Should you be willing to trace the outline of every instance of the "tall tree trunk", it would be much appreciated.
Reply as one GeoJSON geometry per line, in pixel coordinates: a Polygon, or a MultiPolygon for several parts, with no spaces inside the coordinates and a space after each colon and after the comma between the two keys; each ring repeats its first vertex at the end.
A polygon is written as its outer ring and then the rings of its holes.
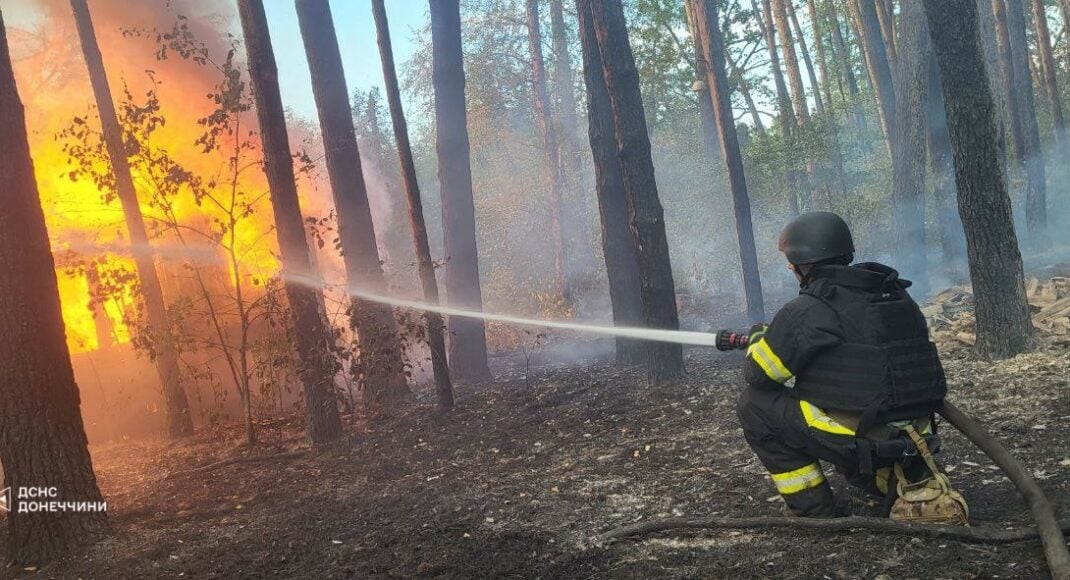
{"type": "Polygon", "coordinates": [[[772,0],[773,20],[779,36],[793,102],[796,115],[802,125],[809,124],[810,115],[806,97],[805,89],[803,84],[791,29],[785,3],[792,0],[772,0]]]}
{"type": "MultiPolygon", "coordinates": [[[[650,328],[677,329],[679,325],[675,291],[663,212],[658,194],[638,75],[627,32],[622,4],[615,0],[578,0],[578,6],[589,10],[596,34],[605,82],[612,106],[618,155],[622,166],[624,187],[639,265],[644,324],[650,328]]],[[[684,371],[682,349],[678,344],[652,343],[647,346],[649,378],[655,383],[681,376],[684,371]]]]}
{"type": "Polygon", "coordinates": [[[187,396],[181,382],[177,354],[171,337],[166,304],[154,262],[154,258],[129,166],[121,128],[116,113],[101,54],[86,0],[70,0],[82,48],[102,126],[102,130],[115,181],[116,192],[121,204],[130,240],[130,250],[135,262],[141,297],[151,339],[153,359],[164,393],[168,432],[171,437],[189,436],[194,432],[187,396]]]}
{"type": "Polygon", "coordinates": [[[710,91],[706,76],[706,60],[703,40],[699,34],[691,0],[685,0],[684,6],[694,50],[694,66],[695,80],[693,88],[698,100],[703,140],[707,154],[712,158],[718,155],[718,141],[716,123],[712,101],[710,97],[710,91]]]}
{"type": "MultiPolygon", "coordinates": [[[[448,302],[450,306],[482,310],[482,296],[480,287],[475,215],[465,99],[465,88],[459,0],[429,0],[431,19],[434,99],[439,182],[442,200],[442,218],[447,258],[445,281],[448,302]]],[[[451,317],[448,321],[450,337],[450,363],[454,378],[479,380],[491,376],[487,363],[485,326],[482,320],[451,317]]]]}
{"type": "Polygon", "coordinates": [[[895,238],[899,264],[902,272],[916,284],[918,297],[924,297],[928,291],[927,254],[925,219],[925,107],[930,81],[929,75],[930,45],[925,13],[920,0],[903,0],[903,13],[900,28],[900,49],[897,61],[896,100],[896,132],[893,160],[892,192],[895,238]]]}
{"type": "MultiPolygon", "coordinates": [[[[385,87],[406,195],[420,278],[425,301],[434,305],[439,304],[439,294],[423,211],[421,195],[405,117],[403,110],[384,0],[372,0],[372,9],[376,27],[385,87]]],[[[439,408],[447,411],[454,407],[454,395],[447,360],[442,316],[428,311],[425,316],[439,408]]]]}
{"type": "MultiPolygon", "coordinates": [[[[1012,125],[1010,117],[1010,110],[1006,101],[1006,93],[1002,77],[1000,47],[995,22],[992,0],[976,0],[981,40],[986,67],[985,69],[996,110],[997,127],[1000,129],[1001,143],[1005,144],[1006,129],[1012,125]]],[[[1009,176],[1007,146],[1000,146],[1001,161],[1004,166],[1004,174],[1009,176]]]]}
{"type": "Polygon", "coordinates": [[[731,97],[724,59],[725,49],[718,13],[717,0],[691,0],[706,63],[706,70],[711,99],[714,104],[723,158],[728,172],[733,204],[741,264],[741,271],[747,303],[748,317],[751,324],[762,322],[765,318],[762,290],[753,231],[750,201],[731,103],[731,97]]]}
{"type": "Polygon", "coordinates": [[[977,328],[977,349],[982,356],[997,358],[1009,357],[1027,350],[1032,344],[1033,329],[1026,297],[1022,263],[1013,221],[1011,206],[999,153],[1000,141],[989,83],[977,72],[983,70],[984,60],[978,28],[978,13],[976,0],[924,0],[934,51],[938,59],[955,165],[959,209],[965,230],[970,270],[976,304],[977,328]]]}
{"type": "Polygon", "coordinates": [[[957,191],[954,181],[953,155],[951,147],[939,70],[935,55],[931,54],[929,66],[929,85],[926,97],[926,117],[929,165],[934,185],[935,206],[937,210],[936,220],[939,228],[943,270],[955,283],[960,282],[960,268],[965,265],[965,242],[962,223],[955,202],[957,191]]]}
{"type": "Polygon", "coordinates": [[[895,69],[898,56],[898,47],[897,45],[898,37],[895,30],[895,24],[894,9],[891,5],[891,1],[880,0],[876,0],[876,12],[887,54],[890,66],[895,69]]]}
{"type": "MultiPolygon", "coordinates": [[[[815,110],[819,115],[823,115],[825,111],[825,106],[821,91],[821,85],[818,81],[807,43],[795,11],[792,0],[788,0],[785,2],[789,19],[796,36],[803,61],[815,100],[815,110]]],[[[820,42],[819,39],[815,42],[820,42]]]]}
{"type": "Polygon", "coordinates": [[[1055,143],[1061,147],[1066,147],[1066,127],[1056,74],[1057,66],[1054,59],[1045,3],[1041,0],[1032,0],[1032,5],[1037,36],[1036,37],[1042,65],[1045,86],[1052,113],[1055,143]]]}
{"type": "Polygon", "coordinates": [[[1010,37],[1012,63],[1017,72],[1022,73],[1015,75],[1018,105],[1024,136],[1024,149],[1017,151],[1025,162],[1027,182],[1025,205],[1026,222],[1032,246],[1037,249],[1046,249],[1050,244],[1047,229],[1046,173],[1043,153],[1040,146],[1039,129],[1036,115],[1033,83],[1029,74],[1030,59],[1026,32],[1024,8],[1022,0],[1007,0],[1007,24],[1010,37]]]}
{"type": "Polygon", "coordinates": [[[539,17],[538,0],[526,0],[526,14],[535,114],[540,133],[542,138],[550,197],[551,223],[551,237],[554,255],[554,288],[557,295],[567,302],[572,300],[572,293],[570,288],[568,254],[562,229],[562,221],[563,213],[562,200],[565,181],[559,157],[558,139],[550,108],[548,86],[542,49],[541,25],[539,17]]]}
{"type": "Polygon", "coordinates": [[[865,114],[861,104],[859,87],[852,62],[850,50],[843,33],[835,6],[835,2],[828,2],[828,20],[831,27],[834,50],[838,68],[842,71],[846,79],[852,104],[854,123],[864,133],[867,129],[867,124],[865,114]]]}
{"type": "Polygon", "coordinates": [[[871,82],[877,99],[878,108],[889,154],[894,151],[894,133],[896,121],[895,112],[895,88],[876,11],[875,0],[848,0],[853,14],[859,25],[863,50],[871,82]]]}
{"type": "Polygon", "coordinates": [[[814,38],[814,44],[818,63],[818,67],[820,79],[820,89],[825,102],[830,107],[832,107],[832,98],[830,78],[828,67],[828,62],[825,47],[824,29],[821,24],[820,12],[818,12],[815,0],[807,0],[807,6],[814,38]]]}
{"type": "Polygon", "coordinates": [[[105,512],[60,512],[19,509],[21,490],[29,488],[55,489],[57,496],[42,501],[80,502],[103,502],[93,471],[81,414],[79,395],[67,347],[55,268],[31,159],[23,108],[16,87],[2,14],[0,18],[0,176],[0,288],[0,389],[0,457],[8,503],[6,543],[9,561],[24,566],[42,564],[99,537],[105,524],[105,512]]]}
{"type": "MultiPolygon", "coordinates": [[[[588,129],[596,180],[596,191],[600,216],[602,245],[608,280],[614,326],[639,326],[644,322],[638,259],[629,224],[630,218],[620,159],[617,154],[616,137],[611,100],[604,79],[602,61],[587,0],[577,0],[577,10],[583,54],[583,70],[587,95],[588,129]]],[[[618,365],[638,365],[644,360],[645,348],[642,342],[624,338],[616,338],[616,360],[618,365]]]]}
{"type": "Polygon", "coordinates": [[[762,10],[760,11],[757,5],[757,0],[752,0],[753,11],[759,26],[760,32],[766,44],[769,57],[770,67],[773,76],[780,120],[784,129],[788,135],[794,135],[797,121],[793,111],[791,98],[781,69],[776,37],[776,32],[772,17],[771,0],[763,0],[762,10]]]}
{"type": "MultiPolygon", "coordinates": [[[[336,210],[339,237],[348,284],[355,289],[375,293],[385,292],[385,285],[351,111],[340,52],[328,0],[296,0],[297,15],[307,58],[325,151],[326,164],[336,210]]],[[[406,390],[397,323],[389,306],[354,297],[351,307],[351,322],[358,335],[360,352],[359,369],[364,378],[366,403],[373,415],[389,410],[393,398],[406,390]]]]}
{"type": "Polygon", "coordinates": [[[554,67],[552,80],[558,94],[558,114],[563,134],[562,145],[562,161],[565,171],[569,172],[578,165],[579,143],[579,124],[577,118],[577,105],[575,94],[574,77],[569,49],[567,30],[563,12],[563,0],[550,0],[551,31],[554,67]]]}
{"type": "Polygon", "coordinates": [[[335,361],[330,348],[333,334],[322,314],[323,295],[317,287],[321,275],[312,260],[299,201],[278,77],[278,72],[262,0],[239,0],[238,4],[264,157],[264,169],[269,185],[276,230],[282,262],[284,284],[299,363],[298,375],[301,379],[308,414],[306,428],[313,446],[320,446],[339,437],[343,433],[334,390],[335,361]]]}

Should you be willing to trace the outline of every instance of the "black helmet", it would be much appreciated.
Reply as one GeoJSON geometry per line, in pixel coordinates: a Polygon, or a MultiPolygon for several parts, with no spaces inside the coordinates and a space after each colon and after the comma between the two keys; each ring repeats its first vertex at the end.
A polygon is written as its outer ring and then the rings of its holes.
{"type": "Polygon", "coordinates": [[[781,232],[777,249],[783,252],[790,263],[796,265],[806,265],[851,255],[855,252],[852,236],[847,223],[835,213],[818,211],[802,214],[790,222],[781,232]]]}

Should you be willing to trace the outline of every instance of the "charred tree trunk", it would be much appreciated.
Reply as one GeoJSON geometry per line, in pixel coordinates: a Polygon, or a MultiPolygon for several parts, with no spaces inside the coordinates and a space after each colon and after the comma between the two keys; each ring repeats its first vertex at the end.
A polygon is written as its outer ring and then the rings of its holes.
{"type": "Polygon", "coordinates": [[[889,152],[894,155],[894,133],[896,124],[895,109],[895,91],[891,70],[882,35],[880,23],[877,18],[875,0],[849,0],[850,7],[859,25],[863,50],[871,82],[877,99],[878,109],[889,152]]]}
{"type": "MultiPolygon", "coordinates": [[[[434,305],[439,304],[439,294],[423,211],[421,195],[405,117],[401,100],[384,0],[371,0],[383,72],[385,87],[406,195],[420,278],[425,301],[434,305]]],[[[447,360],[442,316],[428,311],[425,316],[438,403],[441,410],[451,410],[454,405],[454,395],[447,360]]]]}
{"type": "Polygon", "coordinates": [[[181,383],[177,355],[170,333],[167,310],[137,195],[131,175],[122,132],[116,113],[101,54],[86,0],[70,0],[102,126],[102,130],[115,181],[116,192],[121,204],[130,240],[130,249],[135,262],[145,317],[151,337],[153,359],[164,393],[168,432],[171,437],[189,436],[194,432],[187,396],[181,383]]]}
{"type": "Polygon", "coordinates": [[[558,114],[563,134],[562,145],[562,164],[567,173],[579,165],[579,124],[577,118],[577,104],[575,94],[574,77],[568,43],[568,37],[564,17],[562,0],[550,0],[551,33],[554,58],[553,83],[558,94],[558,114]]]}
{"type": "Polygon", "coordinates": [[[817,9],[816,0],[807,0],[807,6],[814,38],[814,44],[818,63],[818,67],[820,79],[820,89],[826,104],[830,108],[833,106],[829,71],[828,66],[828,60],[825,47],[824,29],[821,24],[820,14],[817,9]]]}
{"type": "Polygon", "coordinates": [[[741,264],[741,270],[747,302],[747,312],[750,323],[755,324],[765,320],[763,298],[753,231],[750,201],[731,103],[731,96],[724,59],[725,49],[718,13],[717,0],[691,0],[705,58],[707,78],[711,99],[714,104],[723,158],[726,165],[731,189],[741,264]]]}
{"type": "Polygon", "coordinates": [[[541,27],[539,17],[538,0],[526,0],[526,14],[535,114],[540,133],[542,138],[550,197],[551,238],[554,252],[554,288],[556,293],[567,302],[572,300],[569,277],[568,255],[562,228],[562,200],[565,180],[559,157],[558,139],[550,108],[548,86],[542,49],[541,27]]]}
{"type": "Polygon", "coordinates": [[[307,411],[307,431],[313,446],[322,445],[339,437],[343,433],[334,390],[335,361],[330,347],[333,334],[322,314],[323,295],[317,288],[320,275],[312,260],[299,201],[283,106],[279,86],[277,68],[262,0],[239,0],[238,4],[248,61],[249,73],[254,95],[264,159],[264,169],[269,185],[276,230],[282,262],[284,284],[299,363],[298,375],[301,379],[307,411]]]}
{"type": "Polygon", "coordinates": [[[906,276],[915,282],[918,296],[923,298],[928,290],[927,253],[925,218],[925,109],[930,81],[929,68],[930,42],[922,0],[903,0],[903,13],[900,28],[900,50],[897,62],[895,146],[893,153],[892,197],[896,248],[901,269],[906,276]]]}
{"type": "MultiPolygon", "coordinates": [[[[442,218],[447,258],[445,281],[448,302],[450,306],[482,310],[482,297],[479,281],[478,255],[465,95],[465,89],[459,0],[430,0],[434,97],[438,175],[442,200],[442,218]]],[[[482,320],[451,317],[449,321],[450,345],[450,364],[454,378],[480,380],[491,376],[487,364],[485,326],[482,320]]]]}
{"type": "Polygon", "coordinates": [[[942,261],[944,273],[956,282],[960,282],[962,268],[965,264],[965,242],[962,224],[955,202],[957,192],[954,181],[953,156],[948,129],[939,70],[935,55],[930,54],[929,73],[929,84],[926,103],[927,135],[929,158],[929,165],[934,185],[934,194],[941,247],[942,261]]]}
{"type": "MultiPolygon", "coordinates": [[[[589,135],[596,178],[596,191],[601,223],[601,236],[615,326],[639,326],[644,322],[638,258],[629,225],[630,219],[620,159],[617,154],[615,127],[611,101],[604,79],[602,61],[587,0],[577,0],[577,9],[583,55],[583,67],[587,98],[589,135]]],[[[624,338],[616,338],[616,360],[618,365],[637,365],[643,361],[645,354],[644,343],[624,338]]]]}
{"type": "Polygon", "coordinates": [[[778,32],[791,91],[791,96],[795,112],[802,126],[809,123],[810,117],[809,110],[796,52],[785,3],[791,0],[772,0],[773,21],[778,32]]]}
{"type": "Polygon", "coordinates": [[[828,2],[829,22],[831,28],[834,50],[834,55],[838,67],[843,73],[846,80],[852,105],[854,122],[856,126],[864,133],[867,129],[866,117],[861,104],[859,87],[852,62],[850,50],[844,36],[834,2],[828,2]]]}
{"type": "Polygon", "coordinates": [[[38,565],[65,554],[74,547],[97,540],[105,525],[105,512],[59,512],[18,509],[22,488],[55,488],[58,497],[44,499],[66,502],[103,502],[94,474],[81,415],[79,395],[67,347],[54,263],[31,158],[22,103],[17,92],[3,20],[0,13],[0,147],[4,153],[0,158],[0,261],[0,350],[5,353],[0,362],[0,457],[8,498],[17,505],[6,505],[8,560],[20,565],[38,565]]]}
{"type": "MultiPolygon", "coordinates": [[[[314,94],[325,151],[326,163],[337,216],[338,232],[348,284],[355,289],[376,293],[385,292],[385,285],[351,111],[341,58],[328,0],[296,0],[297,15],[311,75],[314,94]]],[[[354,297],[351,306],[351,322],[359,337],[360,356],[358,369],[364,377],[366,401],[372,414],[385,412],[399,395],[407,390],[396,321],[389,306],[354,297]]]]}
{"type": "MultiPolygon", "coordinates": [[[[615,0],[579,0],[578,5],[590,10],[602,63],[605,82],[612,106],[618,155],[620,159],[631,227],[639,264],[644,324],[650,328],[675,329],[679,327],[675,290],[663,213],[658,194],[637,70],[627,33],[622,3],[615,0]]],[[[682,349],[679,345],[652,343],[647,346],[649,378],[655,383],[681,376],[684,371],[682,349]]]]}
{"type": "Polygon", "coordinates": [[[1030,59],[1026,31],[1024,8],[1022,0],[1007,0],[1007,25],[1010,38],[1012,64],[1016,72],[1015,79],[1021,125],[1023,132],[1023,149],[1016,150],[1016,154],[1022,158],[1025,164],[1027,185],[1025,201],[1025,210],[1026,222],[1032,246],[1037,249],[1047,248],[1050,244],[1047,229],[1046,173],[1043,153],[1040,147],[1039,129],[1036,115],[1033,83],[1029,74],[1030,59]]]}
{"type": "Polygon", "coordinates": [[[955,165],[959,209],[965,230],[970,271],[976,303],[977,327],[977,349],[982,356],[997,358],[1009,357],[1029,349],[1032,343],[1033,329],[1026,297],[1022,263],[1013,221],[1011,206],[999,153],[1000,143],[991,91],[985,77],[977,73],[985,67],[978,26],[978,12],[975,0],[924,0],[934,52],[938,60],[955,165]]]}
{"type": "Polygon", "coordinates": [[[818,81],[814,66],[806,40],[795,11],[792,0],[787,0],[786,5],[787,13],[798,42],[799,48],[815,100],[815,109],[818,115],[823,115],[825,111],[825,106],[821,91],[821,85],[818,81]]]}

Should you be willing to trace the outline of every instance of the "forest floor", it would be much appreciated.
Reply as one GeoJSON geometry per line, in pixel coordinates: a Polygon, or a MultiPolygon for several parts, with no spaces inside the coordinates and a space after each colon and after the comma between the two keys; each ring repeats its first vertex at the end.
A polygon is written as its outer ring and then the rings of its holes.
{"type": "MultiPolygon", "coordinates": [[[[508,577],[575,578],[669,577],[738,578],[1037,578],[1047,576],[1039,541],[996,546],[884,536],[861,532],[731,531],[668,533],[595,547],[593,537],[620,525],[669,516],[779,516],[783,507],[763,469],[742,438],[734,410],[740,387],[739,356],[694,349],[688,353],[688,377],[652,389],[642,373],[595,360],[568,368],[540,367],[525,371],[523,359],[498,360],[494,382],[459,386],[457,411],[443,418],[432,413],[431,392],[419,391],[414,411],[371,429],[354,425],[344,442],[326,451],[271,461],[233,463],[190,474],[177,473],[241,454],[239,429],[205,432],[183,443],[133,441],[93,448],[94,460],[109,507],[111,534],[65,561],[34,570],[8,569],[3,575],[52,578],[365,578],[398,577],[469,578],[508,577]]],[[[1022,459],[1064,514],[1070,513],[1070,426],[1069,349],[1059,346],[997,364],[983,363],[958,352],[946,358],[952,401],[981,420],[1022,459]]],[[[981,454],[948,427],[941,458],[969,502],[974,526],[1017,527],[1031,523],[1028,511],[1013,487],[981,454]]],[[[262,453],[291,452],[301,447],[300,420],[262,427],[262,453]]],[[[857,515],[876,513],[838,475],[829,475],[840,501],[857,515]]]]}

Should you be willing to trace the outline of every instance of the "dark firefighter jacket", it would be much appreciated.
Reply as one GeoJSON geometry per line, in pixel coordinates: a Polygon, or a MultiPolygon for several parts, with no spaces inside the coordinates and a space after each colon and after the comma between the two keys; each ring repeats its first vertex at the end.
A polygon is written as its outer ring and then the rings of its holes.
{"type": "Polygon", "coordinates": [[[906,292],[909,281],[899,279],[896,270],[878,263],[863,263],[852,266],[824,265],[814,268],[801,288],[800,296],[785,305],[776,315],[762,338],[749,346],[743,375],[750,386],[760,388],[788,388],[792,396],[827,410],[858,415],[867,426],[876,420],[888,421],[925,416],[936,409],[946,392],[943,370],[919,308],[906,292]]]}

